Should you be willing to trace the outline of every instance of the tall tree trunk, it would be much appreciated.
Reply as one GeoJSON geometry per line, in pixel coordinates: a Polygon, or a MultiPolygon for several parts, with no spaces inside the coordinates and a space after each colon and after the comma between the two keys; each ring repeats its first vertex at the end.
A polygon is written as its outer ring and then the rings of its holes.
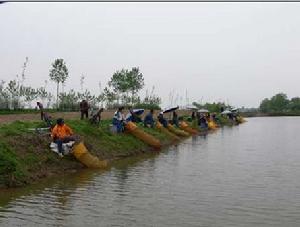
{"type": "Polygon", "coordinates": [[[134,104],[133,105],[134,96],[134,91],[132,91],[131,99],[132,107],[134,104]]]}
{"type": "Polygon", "coordinates": [[[57,109],[59,109],[59,96],[58,98],[59,94],[59,83],[57,83],[57,109]]]}

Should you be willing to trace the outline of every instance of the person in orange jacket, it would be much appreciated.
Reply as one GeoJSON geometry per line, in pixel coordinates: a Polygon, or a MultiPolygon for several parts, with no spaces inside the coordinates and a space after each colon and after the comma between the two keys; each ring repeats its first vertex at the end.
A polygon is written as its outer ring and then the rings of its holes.
{"type": "Polygon", "coordinates": [[[76,141],[76,137],[75,137],[71,128],[65,124],[63,119],[62,118],[58,118],[60,119],[57,119],[57,123],[52,130],[51,135],[51,136],[53,140],[57,145],[58,147],[59,155],[62,156],[63,146],[62,148],[63,143],[67,143],[71,141],[76,141]]]}

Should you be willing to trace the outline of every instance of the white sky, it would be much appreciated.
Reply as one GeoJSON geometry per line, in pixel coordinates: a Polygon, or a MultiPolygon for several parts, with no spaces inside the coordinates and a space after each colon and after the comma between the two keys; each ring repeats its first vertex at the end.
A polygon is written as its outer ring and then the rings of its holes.
{"type": "MultiPolygon", "coordinates": [[[[0,5],[0,79],[7,81],[15,78],[15,74],[20,74],[25,57],[29,57],[26,83],[36,87],[42,86],[48,77],[50,66],[55,58],[62,58],[66,61],[70,76],[66,85],[66,90],[72,88],[80,90],[80,75],[86,75],[85,86],[94,92],[99,89],[98,84],[100,80],[103,88],[115,70],[138,66],[144,75],[147,89],[156,86],[156,93],[162,97],[164,107],[168,104],[170,91],[179,97],[177,104],[185,104],[185,91],[188,90],[189,101],[225,101],[236,106],[257,107],[262,99],[273,95],[278,92],[286,92],[289,97],[300,96],[300,44],[300,3],[184,3],[122,3],[8,3],[0,5]]],[[[55,93],[55,83],[49,82],[48,88],[55,93]]]]}

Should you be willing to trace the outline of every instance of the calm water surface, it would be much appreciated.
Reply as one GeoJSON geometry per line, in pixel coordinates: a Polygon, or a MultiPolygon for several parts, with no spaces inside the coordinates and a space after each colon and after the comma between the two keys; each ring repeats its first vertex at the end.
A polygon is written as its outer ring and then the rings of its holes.
{"type": "Polygon", "coordinates": [[[158,155],[125,160],[117,163],[109,171],[101,172],[83,171],[77,174],[63,176],[25,189],[2,191],[0,197],[0,226],[7,226],[186,226],[300,226],[300,117],[275,117],[273,118],[252,118],[246,123],[236,127],[226,127],[204,137],[191,138],[176,147],[172,147],[158,155]]]}

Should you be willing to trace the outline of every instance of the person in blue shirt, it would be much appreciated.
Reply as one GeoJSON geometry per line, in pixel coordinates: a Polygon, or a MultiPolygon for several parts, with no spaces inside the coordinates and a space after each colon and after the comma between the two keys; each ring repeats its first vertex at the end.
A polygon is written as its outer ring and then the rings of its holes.
{"type": "Polygon", "coordinates": [[[167,128],[168,122],[167,121],[163,116],[163,112],[160,112],[157,118],[158,118],[158,121],[166,128],[167,128]]]}
{"type": "Polygon", "coordinates": [[[124,107],[119,107],[117,111],[114,114],[113,118],[112,123],[116,128],[118,133],[123,132],[124,130],[124,126],[125,118],[123,113],[124,107]]]}
{"type": "Polygon", "coordinates": [[[152,108],[146,116],[145,115],[144,122],[144,127],[149,127],[153,128],[154,126],[154,122],[153,115],[154,111],[152,108]]]}

